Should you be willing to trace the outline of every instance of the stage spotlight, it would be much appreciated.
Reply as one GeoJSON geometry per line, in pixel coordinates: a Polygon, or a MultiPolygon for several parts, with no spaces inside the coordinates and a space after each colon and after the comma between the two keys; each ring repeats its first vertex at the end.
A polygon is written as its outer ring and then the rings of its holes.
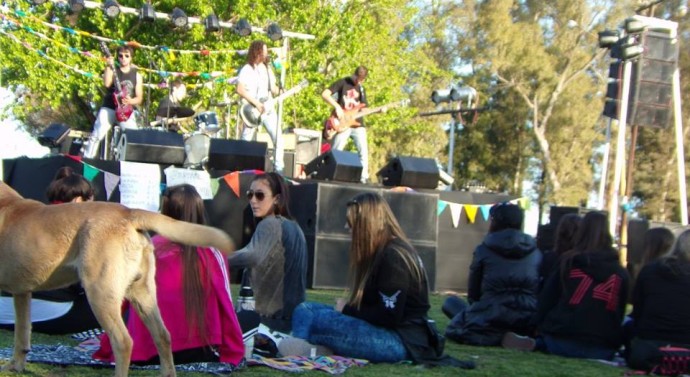
{"type": "Polygon", "coordinates": [[[220,30],[220,26],[218,17],[214,14],[212,13],[206,17],[205,22],[204,20],[205,30],[208,32],[216,32],[220,30]]]}
{"type": "Polygon", "coordinates": [[[116,0],[106,0],[103,7],[105,13],[108,17],[113,18],[117,17],[118,16],[120,12],[120,8],[116,0]]]}
{"type": "Polygon", "coordinates": [[[183,27],[187,25],[188,21],[188,19],[184,11],[179,8],[174,8],[171,17],[172,23],[173,23],[175,27],[183,27]]]}
{"type": "Polygon", "coordinates": [[[268,27],[266,31],[268,37],[273,41],[277,41],[282,39],[283,38],[283,34],[282,30],[278,24],[276,23],[271,23],[268,27]]]}
{"type": "Polygon", "coordinates": [[[247,19],[243,18],[242,17],[235,25],[234,29],[237,34],[244,37],[250,35],[252,32],[251,26],[247,19]]]}
{"type": "Polygon", "coordinates": [[[613,30],[608,29],[598,32],[598,40],[600,48],[610,48],[618,42],[620,38],[620,34],[618,30],[613,30]]]}
{"type": "Polygon", "coordinates": [[[432,92],[431,100],[436,104],[444,102],[452,102],[457,101],[460,99],[458,91],[454,88],[449,89],[436,90],[432,92]]]}
{"type": "Polygon", "coordinates": [[[140,11],[140,19],[145,22],[151,22],[155,21],[156,16],[155,15],[155,11],[153,7],[150,3],[145,3],[142,7],[140,11]]]}
{"type": "Polygon", "coordinates": [[[74,13],[78,13],[82,11],[84,9],[85,5],[84,0],[69,0],[69,4],[71,12],[74,13]]]}

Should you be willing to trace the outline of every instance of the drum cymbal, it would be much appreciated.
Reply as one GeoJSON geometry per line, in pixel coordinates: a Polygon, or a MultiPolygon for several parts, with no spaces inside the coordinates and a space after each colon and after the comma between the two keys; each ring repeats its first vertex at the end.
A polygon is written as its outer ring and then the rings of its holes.
{"type": "Polygon", "coordinates": [[[185,117],[192,117],[195,113],[194,109],[183,107],[159,107],[157,111],[156,115],[162,117],[170,117],[168,118],[176,117],[180,118],[185,117]]]}

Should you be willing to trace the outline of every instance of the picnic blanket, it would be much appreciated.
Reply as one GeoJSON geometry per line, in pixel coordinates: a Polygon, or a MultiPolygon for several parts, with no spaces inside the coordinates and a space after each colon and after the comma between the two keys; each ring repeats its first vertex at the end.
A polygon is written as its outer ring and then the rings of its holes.
{"type": "MultiPolygon", "coordinates": [[[[336,356],[310,358],[293,356],[289,357],[272,359],[255,355],[250,359],[242,362],[237,367],[227,363],[213,362],[205,362],[176,365],[177,371],[194,372],[201,372],[219,375],[229,375],[236,370],[249,366],[265,366],[282,371],[297,372],[317,370],[332,374],[340,374],[353,366],[365,366],[369,361],[336,356]]],[[[51,345],[33,345],[27,357],[29,362],[61,366],[86,366],[98,368],[114,368],[114,364],[107,363],[92,359],[91,355],[99,346],[99,338],[91,338],[75,346],[59,344],[51,345]]],[[[0,359],[9,360],[12,356],[12,348],[0,348],[0,359]]],[[[149,370],[159,370],[159,365],[132,365],[130,369],[149,370]]]]}

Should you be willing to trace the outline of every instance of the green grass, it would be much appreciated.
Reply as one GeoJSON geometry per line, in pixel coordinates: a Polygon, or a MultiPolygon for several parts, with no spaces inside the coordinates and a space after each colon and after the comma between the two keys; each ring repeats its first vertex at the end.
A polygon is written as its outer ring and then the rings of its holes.
{"type": "MultiPolygon", "coordinates": [[[[477,369],[466,371],[457,369],[445,368],[422,369],[411,365],[373,364],[360,368],[352,367],[345,374],[350,377],[417,376],[439,376],[460,375],[474,377],[486,376],[490,377],[507,376],[604,376],[622,376],[626,370],[591,361],[571,359],[537,353],[526,353],[491,347],[476,347],[460,345],[447,340],[446,353],[461,359],[474,359],[477,365],[477,369]]],[[[26,370],[22,376],[75,377],[92,377],[112,374],[112,370],[81,367],[58,367],[42,364],[29,363],[26,370]]],[[[449,322],[440,310],[444,296],[434,294],[431,298],[432,309],[429,315],[437,321],[439,329],[443,331],[449,322]]],[[[279,371],[265,367],[251,367],[237,372],[239,376],[295,376],[295,374],[279,371]]],[[[58,343],[74,345],[78,343],[67,336],[50,336],[34,333],[32,337],[33,344],[54,344],[58,343]]],[[[308,292],[308,300],[334,304],[341,291],[312,290],[308,292]]],[[[12,332],[0,330],[0,347],[12,347],[12,332]]],[[[158,376],[156,372],[131,370],[130,376],[158,376]]],[[[211,374],[197,373],[178,373],[179,376],[188,376],[207,377],[211,374]]],[[[306,372],[298,375],[315,376],[328,376],[323,372],[306,372]]],[[[0,372],[0,376],[17,376],[17,374],[0,372]]],[[[7,361],[0,361],[1,365],[7,361]]]]}

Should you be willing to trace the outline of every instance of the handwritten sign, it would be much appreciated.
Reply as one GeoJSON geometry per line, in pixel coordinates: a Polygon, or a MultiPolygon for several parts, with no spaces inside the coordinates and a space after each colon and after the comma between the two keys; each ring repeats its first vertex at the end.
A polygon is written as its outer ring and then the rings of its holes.
{"type": "Polygon", "coordinates": [[[189,184],[195,187],[202,199],[206,200],[213,199],[213,193],[211,187],[210,177],[207,171],[199,170],[195,170],[178,168],[171,166],[164,170],[166,177],[167,186],[169,187],[181,184],[189,184]]]}
{"type": "Polygon", "coordinates": [[[160,186],[161,178],[159,165],[151,164],[121,161],[120,164],[121,175],[120,176],[120,203],[130,208],[134,208],[143,209],[156,212],[159,208],[160,198],[160,186]]]}

